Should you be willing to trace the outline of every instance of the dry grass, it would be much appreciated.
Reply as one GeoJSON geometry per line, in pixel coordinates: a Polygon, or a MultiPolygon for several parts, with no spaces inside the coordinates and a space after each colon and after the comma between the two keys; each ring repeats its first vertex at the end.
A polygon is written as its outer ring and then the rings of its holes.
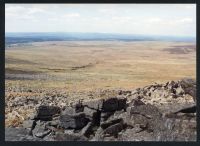
{"type": "Polygon", "coordinates": [[[6,86],[25,86],[29,88],[65,88],[70,91],[92,90],[100,88],[106,89],[111,88],[124,88],[128,89],[146,85],[155,82],[165,82],[171,80],[177,80],[184,77],[189,77],[196,78],[196,52],[194,50],[185,54],[172,54],[168,51],[162,49],[170,48],[172,46],[180,46],[195,45],[191,43],[177,42],[111,42],[51,42],[33,43],[33,46],[14,47],[6,51],[6,72],[10,74],[17,74],[26,77],[26,73],[34,76],[32,80],[25,79],[13,80],[6,80],[6,86]]]}

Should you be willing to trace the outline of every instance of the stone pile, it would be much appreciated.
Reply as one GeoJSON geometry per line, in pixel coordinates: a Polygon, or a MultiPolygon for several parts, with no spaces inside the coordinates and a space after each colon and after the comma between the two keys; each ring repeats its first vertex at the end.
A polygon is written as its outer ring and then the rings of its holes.
{"type": "MultiPolygon", "coordinates": [[[[139,88],[132,91],[120,91],[118,96],[103,98],[105,99],[95,99],[88,101],[81,100],[73,105],[67,106],[64,109],[58,106],[39,105],[36,109],[36,114],[23,122],[22,128],[12,128],[6,129],[6,140],[22,140],[35,141],[39,140],[48,141],[196,141],[196,108],[195,104],[196,92],[196,83],[190,79],[185,79],[177,82],[172,81],[165,84],[158,84],[147,86],[143,88],[139,88]],[[162,107],[158,102],[151,102],[152,99],[160,98],[160,103],[165,103],[167,98],[176,99],[171,104],[171,106],[176,108],[165,109],[165,106],[162,107]],[[191,96],[192,100],[185,102],[184,97],[191,96]],[[179,98],[184,99],[182,103],[175,101],[179,98]],[[18,136],[14,138],[13,137],[12,133],[18,136]]],[[[170,104],[166,105],[170,107],[170,104]]]]}

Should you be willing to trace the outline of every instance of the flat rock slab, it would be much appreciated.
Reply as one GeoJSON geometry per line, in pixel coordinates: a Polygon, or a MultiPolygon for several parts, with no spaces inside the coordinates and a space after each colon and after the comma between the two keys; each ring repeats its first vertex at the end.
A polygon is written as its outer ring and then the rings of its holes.
{"type": "Polygon", "coordinates": [[[62,110],[58,107],[54,106],[40,106],[36,109],[37,113],[35,117],[36,120],[46,120],[44,121],[48,120],[52,120],[52,116],[53,116],[60,113],[61,111],[62,110]]]}
{"type": "Polygon", "coordinates": [[[66,129],[81,129],[85,126],[86,126],[89,121],[86,117],[85,113],[81,112],[82,113],[78,113],[72,114],[72,115],[65,112],[61,114],[60,119],[60,126],[65,128],[66,129]]]}
{"type": "Polygon", "coordinates": [[[113,112],[119,110],[125,109],[126,107],[126,98],[110,97],[112,98],[110,98],[95,100],[84,103],[84,107],[85,106],[92,109],[98,110],[104,112],[113,112]]]}
{"type": "Polygon", "coordinates": [[[97,99],[83,103],[83,105],[91,109],[97,110],[101,110],[103,106],[103,99],[97,99]]]}
{"type": "Polygon", "coordinates": [[[123,119],[113,119],[113,120],[102,122],[101,125],[100,125],[102,129],[105,129],[112,125],[123,122],[123,119]]]}
{"type": "Polygon", "coordinates": [[[84,107],[84,112],[86,116],[86,118],[87,118],[91,121],[93,125],[99,125],[100,123],[100,112],[96,110],[86,107],[84,107]]]}
{"type": "Polygon", "coordinates": [[[152,105],[148,104],[147,105],[143,105],[131,107],[128,108],[127,111],[130,115],[137,114],[139,114],[145,116],[147,118],[151,119],[156,116],[156,117],[159,116],[157,117],[161,116],[161,114],[158,108],[152,105]]]}

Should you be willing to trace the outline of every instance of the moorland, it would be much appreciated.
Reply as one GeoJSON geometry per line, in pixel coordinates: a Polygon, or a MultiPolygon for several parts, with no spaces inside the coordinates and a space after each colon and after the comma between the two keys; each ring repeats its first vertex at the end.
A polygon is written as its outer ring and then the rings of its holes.
{"type": "MultiPolygon", "coordinates": [[[[6,46],[5,57],[5,95],[6,105],[5,110],[6,116],[6,127],[23,127],[26,120],[35,112],[35,108],[42,106],[40,105],[57,106],[63,108],[74,103],[81,100],[89,101],[92,99],[102,99],[119,95],[123,95],[129,100],[137,98],[142,99],[139,95],[136,97],[134,92],[140,87],[145,87],[148,85],[156,84],[155,88],[159,90],[151,91],[151,95],[155,93],[155,97],[142,92],[144,98],[143,102],[145,102],[162,107],[167,107],[163,105],[172,104],[167,108],[180,104],[185,105],[185,103],[193,103],[194,96],[183,88],[182,83],[178,81],[185,78],[190,78],[196,81],[196,44],[192,41],[168,40],[158,40],[143,38],[136,40],[122,40],[111,37],[109,40],[93,40],[89,39],[85,40],[80,39],[76,40],[57,40],[53,39],[47,40],[43,39],[38,41],[37,40],[31,41],[27,40],[17,43],[11,39],[6,46]],[[165,88],[168,90],[166,94],[167,99],[163,93],[165,88]],[[173,84],[177,83],[176,88],[173,84]],[[174,83],[170,81],[177,81],[174,83]],[[149,100],[145,99],[146,96],[149,100]]],[[[192,81],[192,92],[195,86],[192,81]]],[[[145,135],[140,139],[145,140],[145,135]]]]}

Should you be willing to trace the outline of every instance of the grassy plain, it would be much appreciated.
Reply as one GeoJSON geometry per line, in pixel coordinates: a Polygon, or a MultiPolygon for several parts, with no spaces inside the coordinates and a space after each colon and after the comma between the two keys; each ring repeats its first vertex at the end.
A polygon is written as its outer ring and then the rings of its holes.
{"type": "Polygon", "coordinates": [[[5,67],[6,75],[6,88],[16,86],[39,89],[43,88],[48,89],[54,88],[55,89],[59,88],[68,90],[69,91],[88,91],[98,89],[110,89],[117,88],[130,89],[151,84],[155,82],[159,83],[163,83],[170,80],[177,80],[186,77],[196,78],[196,49],[194,43],[182,42],[161,42],[155,41],[147,42],[143,41],[133,42],[107,41],[72,41],[64,42],[44,42],[32,43],[28,45],[16,46],[6,49],[5,61],[6,61],[5,67]]]}

